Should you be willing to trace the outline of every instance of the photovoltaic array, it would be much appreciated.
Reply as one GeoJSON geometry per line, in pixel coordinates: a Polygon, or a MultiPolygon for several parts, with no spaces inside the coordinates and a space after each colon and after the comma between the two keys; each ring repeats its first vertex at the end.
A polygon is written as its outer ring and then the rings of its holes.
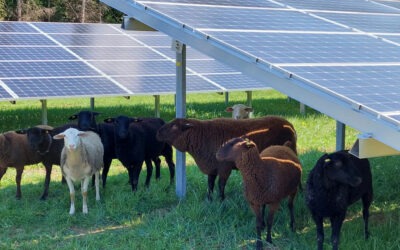
{"type": "Polygon", "coordinates": [[[262,81],[274,88],[330,116],[363,132],[371,133],[373,137],[399,150],[400,106],[399,98],[400,94],[400,11],[398,1],[386,0],[375,1],[355,0],[262,0],[249,1],[229,0],[220,1],[180,0],[117,1],[113,0],[102,0],[107,4],[213,57],[254,78],[262,81]]]}
{"type": "MultiPolygon", "coordinates": [[[[175,53],[171,48],[171,38],[159,32],[128,31],[121,29],[120,25],[100,24],[54,23],[25,22],[0,22],[0,100],[37,99],[79,97],[118,96],[171,94],[175,92],[175,53]]],[[[187,74],[187,84],[188,92],[222,92],[227,91],[265,89],[265,85],[202,54],[189,47],[188,51],[187,74]]]]}

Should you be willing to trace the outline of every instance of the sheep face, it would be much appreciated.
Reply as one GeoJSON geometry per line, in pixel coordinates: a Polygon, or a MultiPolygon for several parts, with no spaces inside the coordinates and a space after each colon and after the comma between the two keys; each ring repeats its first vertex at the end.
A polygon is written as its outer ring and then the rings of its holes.
{"type": "Polygon", "coordinates": [[[53,138],[56,139],[64,139],[64,144],[67,149],[71,151],[73,151],[77,149],[80,146],[81,142],[80,137],[82,137],[86,135],[86,133],[73,128],[69,128],[63,132],[54,136],[53,138]]]}
{"type": "Polygon", "coordinates": [[[194,126],[191,122],[185,119],[179,118],[172,120],[171,122],[164,125],[159,129],[156,136],[158,140],[163,141],[177,148],[178,150],[183,151],[187,151],[186,145],[178,145],[175,141],[180,138],[183,138],[188,131],[194,126]]]}
{"type": "Polygon", "coordinates": [[[342,155],[330,155],[325,158],[323,162],[324,176],[324,185],[327,187],[331,186],[333,182],[337,182],[349,185],[353,187],[356,187],[361,184],[362,180],[359,172],[352,162],[349,159],[342,155]]]}
{"type": "Polygon", "coordinates": [[[226,112],[232,112],[232,118],[235,119],[247,119],[250,117],[250,113],[254,111],[253,110],[252,108],[242,104],[236,104],[231,107],[226,108],[226,112]]]}
{"type": "Polygon", "coordinates": [[[114,124],[115,136],[120,139],[127,139],[129,135],[129,128],[131,123],[134,122],[140,122],[141,120],[137,118],[132,118],[124,116],[119,116],[115,118],[108,118],[103,121],[106,123],[112,123],[114,124]]]}
{"type": "Polygon", "coordinates": [[[44,154],[48,152],[46,152],[49,148],[51,144],[51,139],[50,130],[45,129],[37,127],[32,127],[27,130],[27,135],[28,141],[33,151],[38,152],[41,154],[44,154]]]}
{"type": "Polygon", "coordinates": [[[96,116],[100,114],[101,113],[89,111],[80,111],[80,112],[73,115],[69,117],[69,120],[78,120],[78,125],[79,129],[86,131],[89,130],[96,130],[96,116]]]}
{"type": "Polygon", "coordinates": [[[251,148],[255,147],[255,146],[254,142],[248,140],[240,137],[236,138],[234,138],[228,141],[222,145],[220,149],[217,151],[216,156],[217,160],[222,161],[236,161],[236,159],[240,158],[243,153],[248,151],[251,148]]]}

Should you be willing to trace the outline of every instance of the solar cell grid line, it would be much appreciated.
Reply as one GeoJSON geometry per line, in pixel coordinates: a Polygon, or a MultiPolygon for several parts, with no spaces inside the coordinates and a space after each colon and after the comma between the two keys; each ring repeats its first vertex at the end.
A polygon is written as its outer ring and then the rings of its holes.
{"type": "MultiPolygon", "coordinates": [[[[80,57],[76,54],[72,52],[72,51],[56,41],[50,37],[50,36],[39,29],[32,25],[32,26],[45,36],[48,37],[55,42],[61,46],[61,47],[72,55],[79,59],[90,67],[91,67],[95,70],[102,76],[115,84],[116,87],[120,88],[128,94],[133,94],[132,92],[121,85],[117,82],[113,80],[113,79],[106,75],[102,72],[95,68],[80,57]]],[[[43,23],[36,23],[39,27],[42,26],[43,23]]],[[[86,27],[90,27],[87,25],[83,26],[86,27]]],[[[93,27],[92,25],[91,27],[93,27]]],[[[97,28],[97,25],[96,26],[97,28]]]]}
{"type": "Polygon", "coordinates": [[[373,1],[347,0],[324,1],[316,0],[305,0],[301,1],[293,0],[269,0],[270,2],[274,2],[300,10],[318,10],[341,11],[357,12],[374,13],[399,13],[399,11],[390,7],[382,5],[374,4],[373,1]]]}
{"type": "Polygon", "coordinates": [[[89,46],[93,47],[100,46],[106,47],[104,46],[116,47],[114,46],[123,47],[130,47],[139,46],[141,45],[133,41],[120,34],[111,34],[107,35],[99,34],[49,34],[53,39],[57,41],[61,44],[68,47],[77,46],[89,46]]]}
{"type": "MultiPolygon", "coordinates": [[[[226,91],[226,89],[217,83],[205,78],[205,77],[200,74],[199,74],[191,69],[191,68],[186,67],[187,73],[190,73],[196,75],[204,80],[208,81],[211,84],[217,87],[218,88],[220,88],[220,91],[226,91]]],[[[148,48],[153,51],[157,53],[164,58],[174,63],[175,65],[175,59],[174,59],[163,54],[157,50],[146,44],[142,43],[146,48],[148,48]]],[[[139,42],[141,42],[135,38],[131,36],[128,36],[135,40],[139,42]]]]}
{"type": "Polygon", "coordinates": [[[327,22],[322,22],[319,20],[296,10],[287,9],[233,8],[226,8],[208,7],[188,5],[183,5],[177,8],[173,5],[158,3],[150,3],[148,6],[168,15],[177,18],[182,22],[192,27],[200,30],[205,29],[220,29],[243,30],[249,29],[249,27],[254,30],[271,30],[326,31],[349,31],[344,28],[327,22]]]}
{"type": "Polygon", "coordinates": [[[116,30],[111,28],[109,25],[104,25],[92,23],[59,23],[39,22],[31,22],[30,24],[32,25],[44,33],[47,34],[75,33],[80,34],[119,34],[116,30]]]}
{"type": "Polygon", "coordinates": [[[143,1],[137,1],[146,4],[156,2],[171,3],[176,4],[180,3],[187,4],[195,5],[193,4],[200,5],[218,5],[225,6],[254,7],[277,7],[276,4],[263,0],[254,0],[250,1],[234,0],[217,0],[219,1],[211,0],[164,0],[160,1],[156,0],[147,0],[143,1]]]}
{"type": "Polygon", "coordinates": [[[0,32],[0,46],[32,46],[57,46],[54,42],[40,34],[34,34],[28,33],[30,34],[22,33],[4,33],[0,32]]]}

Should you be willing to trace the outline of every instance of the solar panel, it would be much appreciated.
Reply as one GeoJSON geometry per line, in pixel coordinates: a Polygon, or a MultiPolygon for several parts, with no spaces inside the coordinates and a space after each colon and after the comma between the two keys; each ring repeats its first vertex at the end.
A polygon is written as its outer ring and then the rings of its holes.
{"type": "MultiPolygon", "coordinates": [[[[149,94],[174,93],[176,88],[175,83],[175,52],[171,48],[171,38],[159,32],[123,31],[119,25],[97,24],[19,22],[0,22],[0,84],[0,100],[33,99],[39,99],[80,96],[97,96],[149,94]]],[[[189,58],[200,61],[193,61],[188,68],[189,91],[194,92],[227,91],[219,83],[215,83],[202,74],[238,74],[239,72],[223,65],[191,48],[188,49],[189,58]]],[[[222,77],[220,81],[229,81],[222,77]]],[[[247,85],[244,80],[242,84],[247,85]]],[[[225,86],[230,86],[224,82],[225,86]]]]}
{"type": "Polygon", "coordinates": [[[376,138],[399,150],[400,107],[397,100],[400,95],[399,79],[400,57],[400,10],[378,2],[359,0],[340,0],[332,1],[310,0],[270,0],[259,6],[260,1],[224,1],[202,2],[195,0],[153,0],[145,1],[119,0],[102,0],[107,4],[182,42],[227,64],[253,78],[269,84],[276,89],[361,131],[371,133],[376,138]]]}

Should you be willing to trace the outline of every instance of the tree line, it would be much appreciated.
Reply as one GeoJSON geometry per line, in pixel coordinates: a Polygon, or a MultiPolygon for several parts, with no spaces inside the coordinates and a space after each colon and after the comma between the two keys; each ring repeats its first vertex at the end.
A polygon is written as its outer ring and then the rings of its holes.
{"type": "Polygon", "coordinates": [[[101,23],[99,22],[108,23],[121,23],[123,14],[120,12],[105,5],[97,0],[0,0],[0,20],[7,21],[34,21],[57,22],[74,22],[101,23]]]}

